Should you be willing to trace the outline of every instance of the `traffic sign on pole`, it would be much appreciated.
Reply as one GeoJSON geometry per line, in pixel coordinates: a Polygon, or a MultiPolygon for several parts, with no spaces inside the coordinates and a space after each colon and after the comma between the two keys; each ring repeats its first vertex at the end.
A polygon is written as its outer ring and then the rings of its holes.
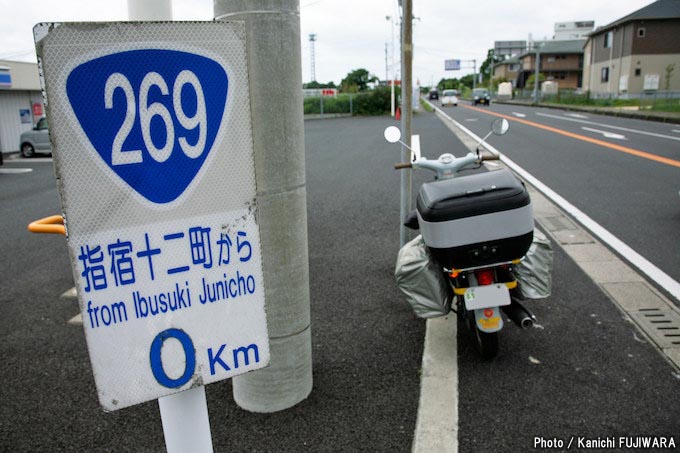
{"type": "Polygon", "coordinates": [[[106,410],[115,410],[264,367],[269,363],[269,356],[257,207],[244,24],[239,22],[160,22],[136,23],[40,24],[34,29],[49,121],[53,153],[70,253],[93,371],[101,405],[106,410]]]}

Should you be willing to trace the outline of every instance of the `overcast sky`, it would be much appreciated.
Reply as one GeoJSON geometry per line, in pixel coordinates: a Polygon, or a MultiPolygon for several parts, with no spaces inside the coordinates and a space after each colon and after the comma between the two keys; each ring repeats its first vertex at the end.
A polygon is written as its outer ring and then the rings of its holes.
{"type": "MultiPolygon", "coordinates": [[[[527,40],[530,33],[536,39],[552,38],[555,22],[594,20],[597,27],[613,22],[653,2],[653,0],[572,0],[564,2],[538,2],[534,0],[481,0],[471,1],[439,0],[413,0],[414,24],[414,80],[426,86],[445,77],[459,77],[472,72],[472,68],[446,72],[443,64],[445,59],[476,60],[479,67],[487,52],[499,40],[527,40]]],[[[386,74],[385,45],[391,47],[394,34],[396,67],[398,71],[399,27],[397,0],[301,0],[302,80],[307,83],[311,78],[309,34],[316,33],[316,81],[338,83],[352,69],[365,68],[383,80],[386,74]],[[386,15],[395,19],[394,30],[386,15]]],[[[32,26],[38,22],[91,21],[127,20],[127,0],[0,0],[0,59],[34,61],[32,26]]],[[[211,20],[213,16],[213,0],[173,0],[173,17],[177,20],[211,20]]]]}

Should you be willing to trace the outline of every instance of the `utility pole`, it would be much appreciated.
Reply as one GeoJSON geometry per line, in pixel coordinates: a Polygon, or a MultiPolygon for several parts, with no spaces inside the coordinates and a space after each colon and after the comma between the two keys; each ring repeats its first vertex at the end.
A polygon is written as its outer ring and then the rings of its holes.
{"type": "Polygon", "coordinates": [[[476,81],[477,77],[476,70],[476,59],[474,59],[472,60],[473,64],[473,92],[476,87],[476,81]]]}
{"type": "Polygon", "coordinates": [[[311,70],[311,82],[312,82],[316,81],[315,72],[315,48],[316,34],[309,34],[310,48],[311,70]]]}
{"type": "Polygon", "coordinates": [[[391,48],[391,65],[392,69],[391,88],[391,117],[395,117],[395,82],[396,78],[395,61],[395,53],[394,30],[394,20],[393,16],[386,16],[386,20],[390,22],[391,48]]]}
{"type": "Polygon", "coordinates": [[[536,49],[535,47],[536,55],[536,61],[534,87],[534,103],[537,104],[539,103],[539,80],[540,72],[539,74],[540,64],[540,54],[539,45],[535,43],[536,49]]]}
{"type": "MultiPolygon", "coordinates": [[[[402,162],[410,162],[410,150],[412,130],[412,93],[413,95],[412,70],[413,44],[412,43],[412,23],[413,19],[412,10],[412,0],[401,0],[402,8],[402,81],[401,101],[402,107],[401,130],[402,139],[407,146],[402,146],[402,162]]],[[[412,174],[412,170],[401,170],[401,196],[400,219],[400,247],[404,246],[408,240],[408,232],[403,224],[406,214],[411,210],[412,174]]]]}
{"type": "Polygon", "coordinates": [[[385,58],[386,72],[386,76],[385,80],[389,85],[389,74],[388,55],[388,44],[386,41],[385,46],[385,58]]]}
{"type": "Polygon", "coordinates": [[[257,192],[257,217],[260,230],[267,319],[271,356],[270,365],[266,368],[235,377],[232,382],[235,402],[245,410],[269,413],[289,408],[306,399],[312,389],[312,362],[305,168],[299,0],[214,0],[215,20],[240,20],[245,22],[251,111],[257,192]]]}

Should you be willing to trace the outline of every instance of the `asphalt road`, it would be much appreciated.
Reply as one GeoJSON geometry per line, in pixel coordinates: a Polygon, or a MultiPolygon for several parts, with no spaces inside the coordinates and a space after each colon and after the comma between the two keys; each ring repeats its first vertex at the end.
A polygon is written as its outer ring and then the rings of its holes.
{"type": "MultiPolygon", "coordinates": [[[[399,175],[390,165],[398,160],[400,147],[383,142],[382,130],[393,122],[385,117],[306,121],[307,185],[314,372],[314,390],[306,401],[287,411],[268,415],[252,414],[239,409],[232,400],[229,381],[206,387],[215,451],[409,451],[416,422],[425,321],[416,318],[394,285],[393,270],[398,247],[399,175]]],[[[459,451],[526,451],[533,447],[534,436],[676,435],[680,434],[679,381],[674,369],[623,318],[619,311],[558,247],[556,251],[553,297],[532,306],[542,327],[524,332],[511,325],[501,333],[501,355],[491,363],[480,361],[463,332],[459,332],[459,451]]],[[[163,451],[164,443],[157,405],[152,402],[108,414],[99,409],[81,326],[66,323],[78,312],[76,301],[58,297],[73,285],[64,238],[32,235],[24,230],[30,220],[60,212],[51,164],[24,161],[4,166],[34,168],[27,174],[0,174],[0,220],[3,231],[0,291],[0,354],[4,361],[0,376],[4,384],[0,412],[0,451],[163,451]]],[[[461,145],[435,115],[421,114],[414,121],[414,131],[421,134],[423,153],[429,157],[459,150],[461,145]]],[[[415,174],[413,191],[429,175],[415,174]]],[[[512,138],[513,128],[498,147],[512,138]]]]}
{"type": "Polygon", "coordinates": [[[485,133],[497,114],[508,116],[512,125],[507,136],[490,138],[490,142],[517,163],[674,279],[680,281],[680,177],[680,129],[677,125],[583,113],[510,105],[493,104],[488,108],[470,109],[468,102],[461,102],[459,107],[446,107],[444,111],[478,135],[485,133]],[[587,141],[581,138],[597,140],[623,149],[614,149],[587,141]],[[554,129],[550,130],[538,128],[535,124],[554,129]],[[561,131],[572,136],[559,135],[555,130],[561,131]],[[635,151],[645,154],[629,154],[635,151]]]}

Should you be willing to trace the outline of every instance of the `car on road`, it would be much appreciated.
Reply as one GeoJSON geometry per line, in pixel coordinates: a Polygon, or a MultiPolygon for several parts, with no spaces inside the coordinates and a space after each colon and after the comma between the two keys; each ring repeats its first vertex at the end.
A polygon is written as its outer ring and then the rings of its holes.
{"type": "Polygon", "coordinates": [[[428,98],[430,100],[438,100],[439,98],[439,91],[436,89],[432,89],[429,91],[428,98]]]}
{"type": "Polygon", "coordinates": [[[32,130],[22,133],[20,137],[20,152],[23,158],[27,158],[34,157],[38,153],[51,153],[51,147],[50,143],[48,122],[46,117],[42,117],[32,130]]]}
{"type": "Polygon", "coordinates": [[[489,107],[490,103],[490,94],[488,90],[478,88],[473,90],[472,97],[472,101],[473,105],[483,104],[489,107]]]}
{"type": "Polygon", "coordinates": [[[442,92],[441,103],[442,107],[443,106],[451,105],[456,106],[458,105],[458,91],[453,89],[447,89],[442,92]]]}

